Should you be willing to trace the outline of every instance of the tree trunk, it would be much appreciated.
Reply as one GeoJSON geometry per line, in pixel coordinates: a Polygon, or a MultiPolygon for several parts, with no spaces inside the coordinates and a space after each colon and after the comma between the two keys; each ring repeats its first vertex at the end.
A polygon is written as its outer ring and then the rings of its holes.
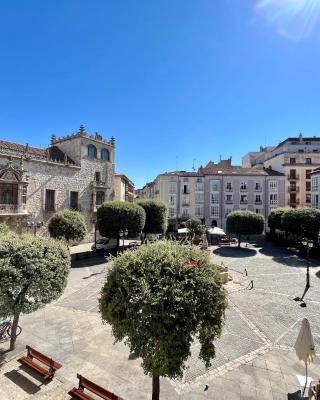
{"type": "Polygon", "coordinates": [[[160,380],[159,375],[153,374],[152,379],[152,400],[159,400],[160,398],[160,380]]]}
{"type": "Polygon", "coordinates": [[[240,249],[241,239],[241,235],[238,235],[238,246],[240,249]]]}
{"type": "Polygon", "coordinates": [[[13,322],[11,328],[11,332],[10,347],[10,351],[14,350],[15,349],[16,337],[17,337],[16,334],[19,320],[20,314],[21,313],[17,313],[14,315],[13,322]]]}

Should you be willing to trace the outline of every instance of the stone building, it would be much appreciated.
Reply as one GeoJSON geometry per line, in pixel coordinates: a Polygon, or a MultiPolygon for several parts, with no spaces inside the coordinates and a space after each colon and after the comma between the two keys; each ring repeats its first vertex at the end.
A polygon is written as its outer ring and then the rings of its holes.
{"type": "Polygon", "coordinates": [[[133,202],[135,198],[135,191],[134,184],[126,175],[122,174],[115,174],[115,186],[114,184],[115,191],[115,195],[114,200],[119,201],[124,201],[133,202]]]}
{"type": "Polygon", "coordinates": [[[175,227],[179,221],[186,220],[191,217],[196,217],[203,220],[208,228],[213,225],[225,228],[227,215],[232,211],[239,210],[247,210],[263,214],[266,219],[272,208],[283,206],[285,201],[284,194],[285,176],[281,173],[268,168],[259,167],[255,168],[243,168],[239,166],[232,166],[231,159],[223,160],[216,164],[211,161],[203,168],[199,168],[198,172],[177,171],[164,173],[157,176],[151,186],[150,182],[142,192],[148,198],[155,198],[163,201],[168,206],[169,218],[169,223],[175,227]]]}
{"type": "Polygon", "coordinates": [[[113,137],[110,141],[104,140],[100,134],[89,135],[82,125],[77,133],[61,138],[52,137],[50,146],[46,149],[33,147],[0,140],[0,222],[5,222],[14,230],[20,233],[27,232],[31,222],[41,224],[40,233],[45,235],[47,233],[46,224],[55,212],[67,208],[78,210],[85,216],[88,225],[89,235],[87,239],[91,239],[94,227],[97,207],[105,200],[112,200],[114,196],[114,158],[115,142],[113,137]]]}

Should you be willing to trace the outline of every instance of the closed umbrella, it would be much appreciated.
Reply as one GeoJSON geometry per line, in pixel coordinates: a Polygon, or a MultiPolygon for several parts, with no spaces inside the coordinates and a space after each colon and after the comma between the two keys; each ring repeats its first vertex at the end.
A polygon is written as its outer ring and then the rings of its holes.
{"type": "Polygon", "coordinates": [[[313,360],[315,356],[315,350],[314,343],[309,322],[305,317],[302,322],[302,325],[294,347],[297,355],[299,359],[305,362],[306,370],[306,376],[303,394],[304,395],[307,383],[307,378],[308,372],[307,367],[313,360]]]}

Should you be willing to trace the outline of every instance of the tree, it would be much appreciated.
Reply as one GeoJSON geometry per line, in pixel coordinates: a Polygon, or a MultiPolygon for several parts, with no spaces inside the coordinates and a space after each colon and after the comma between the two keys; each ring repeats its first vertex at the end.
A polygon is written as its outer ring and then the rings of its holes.
{"type": "Polygon", "coordinates": [[[51,237],[58,239],[65,239],[69,243],[70,240],[80,241],[83,240],[87,233],[87,229],[86,222],[84,216],[80,212],[66,209],[55,214],[50,220],[48,225],[48,229],[51,237]]]}
{"type": "Polygon", "coordinates": [[[174,241],[162,241],[144,245],[132,252],[126,252],[114,259],[113,265],[101,293],[100,308],[103,319],[111,324],[116,341],[124,341],[137,356],[142,358],[142,363],[145,373],[152,376],[152,400],[158,400],[160,392],[160,376],[174,378],[182,375],[186,361],[190,354],[190,347],[196,334],[200,342],[200,357],[208,367],[215,354],[214,341],[221,333],[226,305],[226,295],[221,283],[218,268],[211,263],[209,255],[193,245],[184,246],[174,241]]]}
{"type": "Polygon", "coordinates": [[[317,241],[318,236],[320,228],[320,212],[319,210],[306,207],[299,208],[295,208],[289,209],[283,214],[281,223],[284,229],[293,234],[299,235],[300,237],[309,239],[317,241]]]}
{"type": "Polygon", "coordinates": [[[10,346],[10,350],[15,349],[16,334],[19,318],[21,313],[30,313],[36,310],[40,307],[57,299],[63,291],[67,283],[67,279],[71,265],[70,260],[70,256],[68,248],[61,242],[50,239],[44,239],[31,235],[24,235],[20,236],[11,234],[13,235],[2,236],[0,243],[0,315],[4,317],[13,316],[13,320],[10,346]]]}
{"type": "Polygon", "coordinates": [[[287,211],[291,211],[289,207],[280,207],[271,210],[269,215],[268,218],[268,225],[272,233],[274,233],[276,229],[280,230],[284,230],[282,224],[282,217],[287,211]]]}
{"type": "Polygon", "coordinates": [[[166,204],[160,201],[156,200],[143,200],[136,203],[143,208],[146,214],[146,218],[145,225],[143,231],[145,234],[152,233],[156,234],[161,233],[165,233],[167,229],[168,219],[168,213],[166,204]]]}
{"type": "Polygon", "coordinates": [[[205,230],[205,228],[200,219],[196,218],[191,218],[186,221],[186,227],[189,231],[191,233],[192,239],[196,236],[201,236],[204,234],[205,230]]]}
{"type": "Polygon", "coordinates": [[[264,217],[260,214],[255,213],[250,211],[234,211],[229,213],[227,217],[226,226],[227,233],[234,234],[238,235],[238,247],[240,247],[241,239],[241,235],[247,235],[262,234],[264,227],[264,217]]]}
{"type": "Polygon", "coordinates": [[[97,211],[97,223],[100,234],[105,237],[112,238],[117,238],[119,243],[119,231],[127,229],[128,231],[128,237],[134,238],[141,234],[145,224],[146,216],[144,209],[137,204],[128,202],[112,201],[107,201],[100,206],[97,211]]]}

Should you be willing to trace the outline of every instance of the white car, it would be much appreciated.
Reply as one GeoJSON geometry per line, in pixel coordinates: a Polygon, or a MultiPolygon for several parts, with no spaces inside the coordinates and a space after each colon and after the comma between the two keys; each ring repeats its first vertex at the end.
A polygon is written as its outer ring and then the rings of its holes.
{"type": "Polygon", "coordinates": [[[103,250],[108,250],[113,249],[117,247],[117,239],[100,238],[102,239],[98,239],[95,244],[92,245],[91,249],[94,250],[100,251],[103,250]]]}

